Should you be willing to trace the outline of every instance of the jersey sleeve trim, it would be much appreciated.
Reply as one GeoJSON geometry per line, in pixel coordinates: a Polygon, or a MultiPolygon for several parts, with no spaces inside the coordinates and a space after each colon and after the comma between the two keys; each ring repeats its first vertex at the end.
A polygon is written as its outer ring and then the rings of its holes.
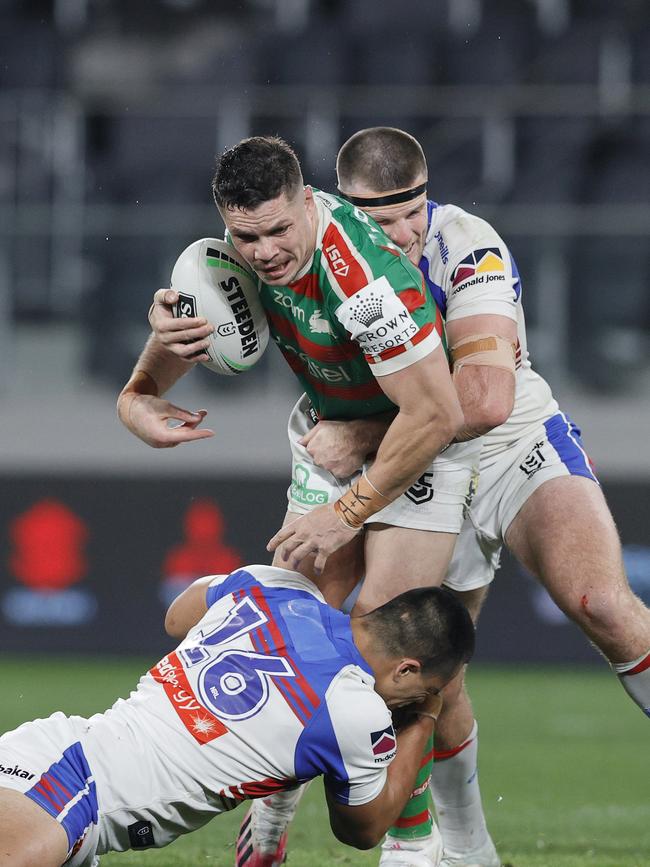
{"type": "Polygon", "coordinates": [[[441,345],[440,337],[432,326],[426,335],[418,334],[418,340],[413,340],[408,347],[401,347],[386,352],[379,359],[366,357],[376,378],[397,372],[410,366],[428,355],[441,345]]]}
{"type": "Polygon", "coordinates": [[[492,300],[477,299],[448,312],[446,321],[451,322],[472,316],[481,315],[496,315],[503,316],[513,321],[518,322],[517,311],[513,304],[505,300],[490,299],[492,300]]]}

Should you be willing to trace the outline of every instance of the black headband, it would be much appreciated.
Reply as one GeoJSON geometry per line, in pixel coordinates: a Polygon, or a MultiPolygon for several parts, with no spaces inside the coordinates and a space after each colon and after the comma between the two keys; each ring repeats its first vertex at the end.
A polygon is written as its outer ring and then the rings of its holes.
{"type": "Polygon", "coordinates": [[[388,195],[375,197],[359,197],[348,195],[342,192],[339,193],[342,198],[359,207],[379,207],[393,205],[407,202],[416,198],[427,191],[427,181],[416,187],[388,195]]]}

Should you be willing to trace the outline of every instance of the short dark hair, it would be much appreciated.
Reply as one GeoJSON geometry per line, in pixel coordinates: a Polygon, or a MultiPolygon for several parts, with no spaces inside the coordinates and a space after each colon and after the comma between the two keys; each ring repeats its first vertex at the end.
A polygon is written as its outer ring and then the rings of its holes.
{"type": "Polygon", "coordinates": [[[410,657],[420,662],[424,674],[439,674],[447,679],[473,656],[475,642],[475,629],[467,608],[449,589],[437,587],[428,587],[408,590],[362,617],[383,653],[393,658],[410,657]]]}
{"type": "Polygon", "coordinates": [[[427,173],[426,159],[421,146],[414,137],[400,129],[389,127],[374,127],[362,130],[354,134],[342,145],[337,158],[337,171],[340,189],[345,193],[355,181],[362,182],[377,192],[400,189],[411,186],[419,175],[427,173]]]}
{"type": "Polygon", "coordinates": [[[223,153],[218,159],[212,186],[213,196],[218,207],[252,209],[285,193],[290,199],[303,182],[300,165],[295,152],[282,138],[275,136],[255,136],[243,140],[223,153]]]}

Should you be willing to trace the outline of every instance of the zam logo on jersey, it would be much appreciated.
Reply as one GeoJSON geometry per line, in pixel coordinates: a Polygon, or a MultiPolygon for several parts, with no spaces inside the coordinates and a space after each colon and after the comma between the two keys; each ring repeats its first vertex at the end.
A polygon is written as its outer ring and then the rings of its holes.
{"type": "Polygon", "coordinates": [[[288,295],[277,289],[273,289],[273,299],[275,303],[291,311],[293,318],[303,323],[305,319],[305,311],[298,306],[294,305],[293,300],[290,295],[288,295]]]}
{"type": "Polygon", "coordinates": [[[372,752],[375,757],[374,762],[379,763],[388,761],[395,755],[396,749],[396,738],[392,725],[382,730],[370,733],[372,752]]]}
{"type": "Polygon", "coordinates": [[[357,292],[340,306],[336,312],[337,318],[354,339],[358,341],[366,355],[374,356],[379,355],[387,350],[404,345],[418,333],[418,327],[398,295],[393,289],[386,277],[382,276],[357,292]]]}
{"type": "Polygon", "coordinates": [[[472,285],[505,280],[505,267],[501,251],[497,248],[481,248],[475,250],[462,260],[455,268],[452,275],[452,286],[454,290],[452,294],[472,285]]]}

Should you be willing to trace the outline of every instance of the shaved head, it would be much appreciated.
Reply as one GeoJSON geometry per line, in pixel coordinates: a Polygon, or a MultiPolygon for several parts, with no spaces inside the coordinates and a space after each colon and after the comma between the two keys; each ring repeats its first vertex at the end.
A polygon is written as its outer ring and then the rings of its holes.
{"type": "Polygon", "coordinates": [[[413,185],[416,179],[427,176],[427,164],[422,148],[415,138],[402,130],[390,127],[375,127],[359,131],[349,138],[340,149],[337,159],[337,171],[339,188],[343,193],[353,187],[360,186],[379,192],[399,190],[413,185]]]}

